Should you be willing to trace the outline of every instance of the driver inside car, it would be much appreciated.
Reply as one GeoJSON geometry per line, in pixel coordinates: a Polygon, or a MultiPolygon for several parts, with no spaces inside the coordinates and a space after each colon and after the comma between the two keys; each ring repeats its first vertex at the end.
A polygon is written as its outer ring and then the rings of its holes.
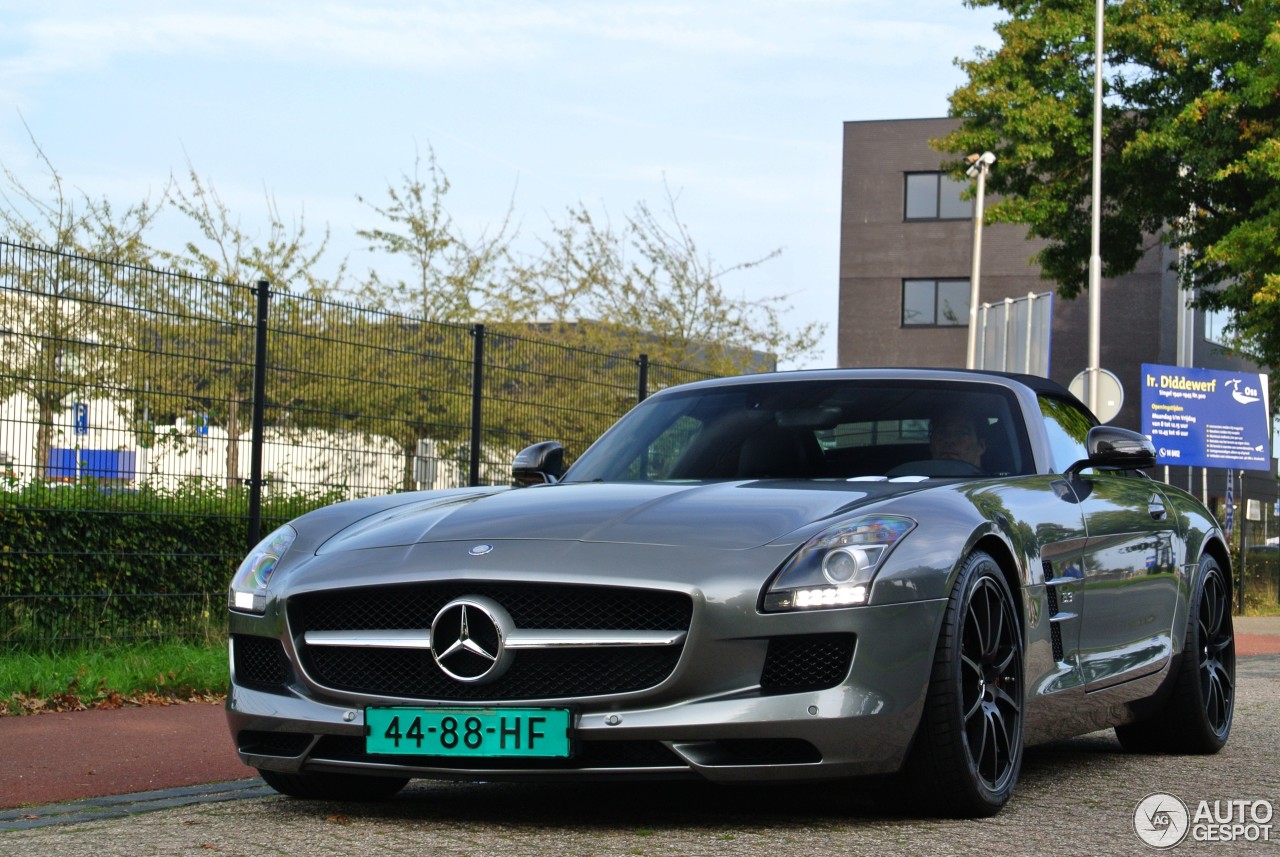
{"type": "Polygon", "coordinates": [[[979,420],[959,409],[946,411],[931,423],[929,440],[931,457],[937,459],[962,461],[980,469],[982,468],[982,457],[987,448],[987,443],[980,429],[979,420]]]}

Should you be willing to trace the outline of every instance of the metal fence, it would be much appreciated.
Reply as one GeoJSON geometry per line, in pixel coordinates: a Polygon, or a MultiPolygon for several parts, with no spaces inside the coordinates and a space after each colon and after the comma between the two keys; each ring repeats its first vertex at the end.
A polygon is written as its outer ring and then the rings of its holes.
{"type": "Polygon", "coordinates": [[[273,290],[268,282],[246,287],[0,242],[0,645],[46,645],[58,642],[216,635],[221,627],[225,582],[246,549],[277,523],[325,502],[394,491],[506,483],[515,452],[538,439],[561,440],[570,460],[631,406],[655,389],[707,376],[697,371],[653,363],[644,356],[605,353],[552,341],[530,327],[449,324],[273,290]]]}

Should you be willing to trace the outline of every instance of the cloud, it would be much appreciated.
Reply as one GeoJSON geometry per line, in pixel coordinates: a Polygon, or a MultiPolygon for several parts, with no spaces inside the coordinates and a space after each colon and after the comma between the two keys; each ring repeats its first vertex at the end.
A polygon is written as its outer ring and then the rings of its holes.
{"type": "Polygon", "coordinates": [[[143,2],[100,4],[71,0],[49,0],[41,4],[4,4],[7,34],[0,38],[0,70],[6,76],[24,78],[88,70],[124,57],[232,58],[248,54],[261,61],[408,69],[509,67],[596,51],[656,51],[706,62],[725,61],[758,62],[780,57],[823,56],[835,61],[864,59],[866,51],[891,62],[940,50],[967,51],[972,42],[959,40],[971,29],[979,33],[984,19],[972,11],[939,15],[932,2],[917,4],[930,13],[859,0],[814,0],[784,4],[754,0],[668,4],[639,2],[603,3],[580,0],[534,3],[511,0],[456,0],[427,4],[398,0],[307,2],[302,1],[197,3],[143,2]]]}

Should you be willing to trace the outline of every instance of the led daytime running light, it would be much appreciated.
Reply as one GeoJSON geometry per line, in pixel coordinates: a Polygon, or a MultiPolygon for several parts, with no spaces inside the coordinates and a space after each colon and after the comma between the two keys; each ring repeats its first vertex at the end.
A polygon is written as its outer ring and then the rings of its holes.
{"type": "Polygon", "coordinates": [[[892,516],[876,516],[848,520],[829,527],[813,537],[793,555],[772,581],[763,601],[765,610],[789,610],[854,606],[868,603],[872,581],[892,547],[917,525],[911,518],[892,516]]]}

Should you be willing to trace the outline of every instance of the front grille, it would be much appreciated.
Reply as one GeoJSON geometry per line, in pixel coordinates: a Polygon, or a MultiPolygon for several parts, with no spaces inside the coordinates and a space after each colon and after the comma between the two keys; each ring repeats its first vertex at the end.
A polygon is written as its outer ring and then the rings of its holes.
{"type": "Polygon", "coordinates": [[[479,685],[459,683],[442,672],[428,650],[416,650],[318,646],[304,648],[304,666],[321,685],[350,692],[421,699],[460,700],[511,700],[584,696],[630,692],[654,686],[670,675],[681,653],[681,647],[550,650],[519,652],[509,671],[495,682],[479,685]]]}
{"type": "Polygon", "coordinates": [[[295,636],[309,630],[427,629],[440,609],[456,598],[467,596],[488,596],[503,605],[519,628],[606,630],[688,630],[692,609],[690,598],[682,593],[592,586],[453,582],[338,590],[302,594],[291,598],[288,607],[289,622],[295,636]]]}
{"type": "Polygon", "coordinates": [[[659,741],[631,740],[582,742],[577,745],[573,756],[565,759],[506,758],[498,759],[366,754],[364,737],[328,736],[320,740],[310,758],[316,759],[439,768],[471,770],[500,769],[565,770],[670,767],[687,767],[686,763],[659,741]]]}
{"type": "Polygon", "coordinates": [[[291,677],[291,669],[282,644],[278,639],[248,635],[232,635],[233,666],[236,682],[243,686],[266,691],[282,692],[291,677]]]}
{"type": "Polygon", "coordinates": [[[443,673],[428,650],[304,645],[302,635],[311,630],[346,631],[429,628],[436,614],[450,601],[463,596],[487,596],[503,606],[519,629],[588,630],[688,631],[693,607],[688,595],[661,591],[569,585],[450,583],[352,589],[303,594],[290,599],[287,613],[304,668],[320,685],[352,693],[455,701],[544,699],[627,693],[655,686],[671,674],[682,652],[681,645],[527,650],[515,654],[510,669],[496,681],[480,685],[461,683],[443,673]]]}
{"type": "Polygon", "coordinates": [[[856,638],[854,634],[823,634],[780,637],[770,639],[760,683],[765,693],[785,693],[834,687],[844,680],[850,669],[856,638]]]}

